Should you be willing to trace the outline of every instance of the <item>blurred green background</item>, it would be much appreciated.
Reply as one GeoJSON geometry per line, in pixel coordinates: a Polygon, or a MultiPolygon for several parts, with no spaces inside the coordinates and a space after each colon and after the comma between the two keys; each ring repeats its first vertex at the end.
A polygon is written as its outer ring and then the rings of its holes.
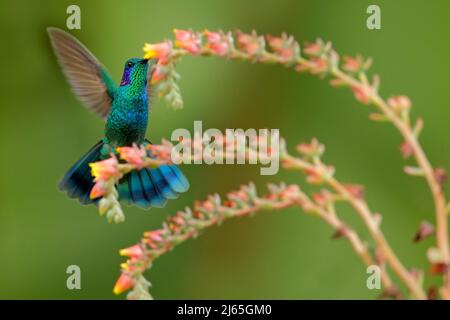
{"type": "MultiPolygon", "coordinates": [[[[65,27],[67,5],[78,4],[81,8],[82,29],[73,32],[109,69],[116,80],[120,79],[123,63],[128,57],[141,56],[144,42],[158,42],[171,37],[173,28],[258,30],[260,34],[288,32],[303,42],[320,37],[331,40],[340,54],[361,54],[375,58],[374,69],[382,78],[381,94],[408,94],[414,103],[413,116],[422,115],[426,126],[421,140],[434,165],[449,166],[450,148],[446,147],[450,133],[450,91],[448,87],[450,44],[448,40],[450,1],[316,1],[241,1],[126,1],[4,1],[0,2],[2,48],[0,52],[2,62],[0,124],[1,141],[0,190],[0,298],[101,298],[114,298],[112,287],[119,274],[119,249],[135,243],[144,230],[158,228],[165,217],[212,192],[225,193],[250,180],[255,181],[263,193],[267,182],[305,182],[299,174],[282,171],[276,176],[260,176],[258,166],[182,166],[191,183],[191,190],[162,209],[153,209],[148,212],[131,207],[126,207],[126,223],[111,226],[93,207],[83,207],[57,190],[57,183],[69,166],[103,135],[103,122],[84,109],[71,93],[55,61],[45,30],[47,26],[65,27]],[[382,29],[374,32],[366,28],[366,9],[369,4],[379,4],[382,11],[382,29]],[[81,290],[66,289],[66,267],[72,264],[80,265],[82,273],[81,290]]],[[[421,219],[433,220],[433,206],[424,181],[402,174],[403,160],[397,149],[402,140],[390,125],[367,121],[368,107],[359,105],[348,90],[337,90],[314,77],[274,67],[204,58],[186,58],[178,65],[186,108],[177,112],[167,109],[162,100],[153,107],[148,135],[153,142],[168,137],[175,128],[192,128],[194,120],[203,120],[205,128],[279,128],[292,151],[298,142],[315,136],[327,146],[325,161],[336,165],[338,178],[344,181],[365,184],[368,200],[373,210],[383,214],[383,230],[405,265],[426,268],[425,252],[432,239],[415,246],[411,241],[421,219]]],[[[156,261],[152,270],[146,274],[153,284],[152,294],[157,298],[210,298],[341,299],[374,298],[381,292],[366,289],[366,270],[345,241],[331,241],[332,230],[320,220],[294,209],[231,221],[209,230],[196,240],[184,244],[156,261]]],[[[351,210],[343,206],[340,217],[353,224],[365,235],[362,225],[351,210]]]]}

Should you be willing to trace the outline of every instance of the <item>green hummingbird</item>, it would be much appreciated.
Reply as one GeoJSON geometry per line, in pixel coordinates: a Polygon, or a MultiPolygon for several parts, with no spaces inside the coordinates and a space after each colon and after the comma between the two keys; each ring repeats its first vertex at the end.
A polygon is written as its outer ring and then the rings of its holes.
{"type": "MultiPolygon", "coordinates": [[[[89,164],[106,158],[118,147],[130,146],[134,143],[140,145],[150,143],[145,137],[148,122],[151,99],[151,78],[158,59],[148,59],[133,58],[126,61],[121,82],[118,87],[114,82],[106,69],[88,49],[74,37],[62,30],[54,27],[48,27],[48,32],[52,46],[60,66],[75,96],[89,109],[106,120],[104,138],[96,144],[80,159],[69,169],[59,184],[59,188],[67,193],[70,198],[76,198],[83,204],[97,203],[98,199],[91,199],[90,194],[94,184],[90,169],[89,164]]],[[[188,190],[189,184],[187,179],[175,165],[165,165],[152,169],[147,168],[129,173],[120,180],[117,186],[119,196],[119,200],[145,208],[156,207],[163,207],[169,199],[177,198],[179,194],[188,190]]]]}

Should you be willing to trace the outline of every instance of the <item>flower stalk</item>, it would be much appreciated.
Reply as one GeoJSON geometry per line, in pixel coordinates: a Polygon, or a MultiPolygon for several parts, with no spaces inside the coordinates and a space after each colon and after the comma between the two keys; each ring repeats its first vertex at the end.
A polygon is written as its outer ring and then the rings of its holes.
{"type": "MultiPolygon", "coordinates": [[[[440,259],[439,263],[444,266],[443,271],[443,285],[440,289],[441,296],[446,299],[450,299],[450,255],[448,233],[448,203],[442,188],[446,175],[445,169],[433,167],[419,142],[418,138],[424,122],[420,118],[413,124],[410,118],[411,101],[405,96],[395,96],[386,100],[379,95],[380,78],[375,74],[370,80],[367,73],[372,63],[372,59],[365,59],[359,55],[355,57],[343,57],[341,63],[339,55],[333,48],[330,42],[325,42],[320,39],[305,45],[301,53],[300,46],[293,37],[284,34],[279,37],[270,36],[264,37],[254,32],[247,34],[240,31],[235,33],[218,31],[195,32],[188,30],[175,30],[175,44],[169,51],[159,54],[144,48],[146,58],[157,57],[162,61],[157,68],[166,68],[166,73],[170,75],[174,71],[175,63],[184,56],[215,56],[235,60],[242,60],[254,63],[271,64],[277,64],[292,68],[299,72],[307,72],[324,78],[328,76],[332,78],[330,82],[332,86],[341,86],[350,88],[356,100],[363,104],[375,106],[379,112],[370,115],[370,119],[376,121],[391,122],[400,133],[404,140],[402,144],[401,151],[405,158],[413,156],[417,164],[417,168],[409,166],[405,168],[405,173],[424,177],[430,190],[434,202],[436,226],[436,245],[440,259]]],[[[172,107],[177,108],[182,106],[182,100],[178,84],[171,90],[161,91],[161,95],[165,96],[166,92],[170,92],[169,106],[175,95],[177,103],[172,107]]],[[[352,201],[354,207],[370,227],[366,206],[358,202],[352,201]]],[[[407,279],[407,271],[399,265],[395,265],[399,272],[407,279]]],[[[376,237],[382,246],[384,239],[373,230],[372,236],[376,237]]],[[[164,77],[155,83],[165,86],[164,77]]],[[[174,77],[170,78],[169,87],[173,84],[174,77]]],[[[408,281],[411,290],[414,286],[413,282],[408,281]]],[[[418,294],[417,287],[414,291],[418,294]]],[[[170,40],[165,41],[172,44],[170,40]]],[[[311,174],[310,178],[315,179],[311,174]]]]}
{"type": "MultiPolygon", "coordinates": [[[[306,212],[318,216],[335,230],[335,236],[347,239],[356,253],[366,265],[379,265],[385,293],[393,298],[400,298],[400,292],[390,277],[389,270],[394,273],[414,299],[425,299],[436,296],[437,289],[429,290],[428,297],[423,288],[423,272],[407,269],[390,246],[380,227],[381,216],[371,210],[364,198],[364,190],[362,186],[343,183],[336,179],[334,168],[320,161],[325,148],[316,140],[296,146],[300,157],[289,155],[283,140],[279,149],[282,168],[303,171],[309,184],[325,186],[320,192],[309,196],[296,185],[270,185],[268,195],[259,197],[253,184],[243,186],[237,191],[229,193],[223,202],[218,195],[213,195],[203,202],[196,202],[192,209],[187,208],[168,218],[161,229],[146,232],[140,243],[119,252],[129,260],[121,265],[121,275],[113,290],[118,294],[129,290],[128,299],[151,299],[148,291],[150,284],[142,274],[151,267],[154,260],[181,243],[195,237],[204,230],[235,217],[249,216],[265,210],[273,210],[299,206],[306,212]],[[352,207],[364,223],[376,247],[375,255],[371,254],[356,232],[338,217],[334,205],[338,201],[345,201],[352,207]]],[[[155,44],[146,44],[144,48],[145,58],[160,58],[152,79],[159,95],[174,109],[184,107],[178,82],[181,76],[176,72],[176,66],[183,56],[212,56],[255,63],[283,65],[298,72],[306,72],[323,78],[330,77],[332,86],[350,88],[356,100],[362,104],[375,107],[377,111],[369,116],[372,121],[391,122],[404,139],[399,149],[405,159],[414,158],[416,165],[404,167],[404,172],[410,175],[424,177],[430,190],[435,206],[435,224],[422,223],[414,241],[418,241],[435,234],[437,244],[426,252],[431,266],[431,273],[443,275],[443,283],[438,292],[443,299],[450,299],[450,257],[448,233],[448,214],[450,206],[442,189],[448,175],[445,169],[432,166],[418,139],[423,127],[423,119],[412,121],[410,114],[412,103],[408,97],[401,95],[385,99],[379,95],[380,78],[376,75],[369,77],[367,73],[373,62],[361,56],[341,58],[329,42],[325,42],[320,39],[301,48],[292,36],[261,36],[256,33],[210,31],[198,32],[174,29],[174,39],[155,44]]],[[[122,177],[131,171],[171,163],[172,144],[164,140],[161,145],[149,145],[118,148],[110,158],[90,165],[96,182],[90,197],[98,200],[99,212],[106,215],[109,221],[120,222],[125,219],[119,202],[116,186],[122,177]]],[[[246,159],[259,153],[250,144],[246,149],[246,159]]],[[[193,158],[206,156],[200,152],[193,152],[193,158]]],[[[228,141],[224,138],[215,142],[226,145],[228,141]]],[[[227,157],[227,150],[220,156],[227,157]]],[[[194,149],[200,144],[193,142],[194,149]]]]}
{"type": "MultiPolygon", "coordinates": [[[[258,197],[254,184],[242,185],[239,190],[229,193],[223,202],[217,194],[209,196],[205,202],[195,202],[193,209],[187,208],[168,218],[161,229],[154,230],[145,232],[143,237],[139,243],[120,251],[121,255],[128,257],[127,262],[121,264],[121,274],[115,286],[114,292],[118,294],[130,290],[127,296],[130,299],[147,299],[151,298],[147,291],[142,291],[142,282],[148,283],[143,276],[144,272],[152,267],[152,262],[178,245],[190,239],[196,238],[200,233],[213,226],[219,225],[229,219],[253,215],[268,210],[278,210],[299,205],[305,212],[318,217],[323,220],[335,230],[335,235],[346,238],[363,263],[368,266],[376,264],[367,246],[360,238],[357,233],[342,221],[331,208],[327,209],[319,205],[310,198],[296,185],[268,185],[269,192],[263,197],[258,197]]],[[[380,266],[382,272],[381,279],[385,288],[385,293],[391,297],[398,298],[400,294],[384,268],[380,266]]]]}
{"type": "Polygon", "coordinates": [[[98,210],[101,216],[106,215],[108,222],[120,223],[125,221],[125,216],[119,201],[119,195],[116,187],[121,179],[127,174],[134,170],[139,170],[143,168],[154,168],[164,164],[171,163],[170,158],[166,156],[164,160],[157,159],[153,154],[151,150],[153,150],[157,156],[162,156],[157,147],[148,144],[143,146],[138,146],[134,143],[132,147],[122,147],[118,148],[111,154],[110,158],[90,164],[92,174],[94,177],[95,184],[90,194],[91,199],[97,200],[98,210]],[[122,161],[120,163],[117,157],[118,155],[122,161]]]}

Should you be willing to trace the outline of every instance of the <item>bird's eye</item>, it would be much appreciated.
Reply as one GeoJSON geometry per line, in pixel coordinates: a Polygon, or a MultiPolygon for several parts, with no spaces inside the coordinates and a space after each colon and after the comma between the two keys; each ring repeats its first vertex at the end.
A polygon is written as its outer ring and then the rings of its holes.
{"type": "Polygon", "coordinates": [[[132,68],[134,64],[132,62],[128,62],[127,65],[127,66],[131,68],[131,66],[132,68]]]}

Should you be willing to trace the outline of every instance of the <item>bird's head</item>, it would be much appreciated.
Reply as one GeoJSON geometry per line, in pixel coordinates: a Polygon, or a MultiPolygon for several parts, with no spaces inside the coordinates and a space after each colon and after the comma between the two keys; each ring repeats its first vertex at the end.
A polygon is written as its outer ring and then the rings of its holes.
{"type": "Polygon", "coordinates": [[[132,58],[127,60],[125,64],[123,75],[120,86],[131,84],[145,84],[148,76],[152,76],[147,74],[150,67],[152,72],[157,61],[157,59],[149,59],[132,58]]]}

